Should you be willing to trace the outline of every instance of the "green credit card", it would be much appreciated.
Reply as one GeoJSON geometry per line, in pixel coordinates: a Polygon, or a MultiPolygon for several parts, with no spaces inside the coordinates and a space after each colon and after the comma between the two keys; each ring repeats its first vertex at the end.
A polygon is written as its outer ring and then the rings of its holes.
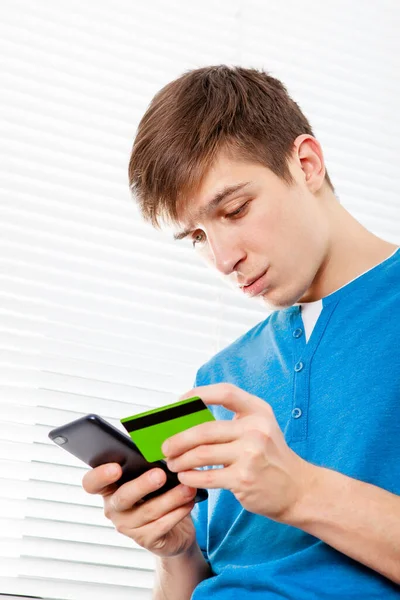
{"type": "Polygon", "coordinates": [[[123,425],[138,448],[147,461],[152,462],[166,458],[161,449],[163,442],[170,437],[193,426],[209,421],[215,420],[215,418],[204,402],[197,395],[195,397],[128,417],[120,420],[123,425]]]}

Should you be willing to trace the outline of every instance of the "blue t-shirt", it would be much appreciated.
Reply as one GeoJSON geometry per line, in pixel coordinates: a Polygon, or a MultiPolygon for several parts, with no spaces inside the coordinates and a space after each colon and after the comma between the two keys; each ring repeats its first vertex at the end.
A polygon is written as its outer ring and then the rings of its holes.
{"type": "MultiPolygon", "coordinates": [[[[322,300],[322,310],[307,344],[300,305],[276,311],[200,368],[196,380],[196,385],[230,382],[270,403],[289,446],[305,460],[400,494],[400,252],[399,248],[391,257],[322,300]]],[[[194,590],[191,600],[274,600],[400,599],[400,587],[381,575],[298,528],[282,524],[245,510],[229,490],[210,488],[208,500],[195,505],[192,512],[198,542],[214,576],[201,582],[194,590]]],[[[221,406],[210,406],[216,419],[231,420],[234,413],[221,406]]]]}

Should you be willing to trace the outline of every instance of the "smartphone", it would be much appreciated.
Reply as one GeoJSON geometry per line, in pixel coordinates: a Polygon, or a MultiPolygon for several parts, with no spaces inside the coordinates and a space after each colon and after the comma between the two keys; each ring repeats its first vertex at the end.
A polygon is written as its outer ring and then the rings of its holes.
{"type": "MultiPolygon", "coordinates": [[[[152,462],[148,462],[131,439],[98,415],[90,414],[51,430],[48,434],[49,438],[62,448],[75,456],[93,468],[106,463],[119,463],[122,468],[122,476],[116,483],[117,487],[156,467],[161,468],[167,474],[167,480],[163,486],[143,497],[144,501],[162,494],[180,484],[177,474],[169,470],[165,460],[159,460],[152,462]]],[[[200,502],[208,498],[208,493],[206,489],[198,488],[194,501],[200,502]]]]}

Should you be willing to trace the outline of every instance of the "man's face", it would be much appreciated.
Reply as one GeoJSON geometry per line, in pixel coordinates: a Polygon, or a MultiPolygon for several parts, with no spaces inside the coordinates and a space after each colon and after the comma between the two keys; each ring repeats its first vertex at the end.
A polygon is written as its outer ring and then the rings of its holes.
{"type": "Polygon", "coordinates": [[[306,295],[327,253],[328,233],[320,197],[309,190],[300,162],[295,160],[288,165],[295,180],[290,186],[262,165],[230,159],[221,154],[205,177],[198,193],[189,199],[180,212],[180,222],[199,255],[222,274],[223,278],[236,287],[254,282],[251,286],[241,288],[244,294],[263,299],[273,310],[291,306],[298,301],[315,299],[306,295]],[[217,195],[221,196],[206,212],[205,209],[217,195]]]}

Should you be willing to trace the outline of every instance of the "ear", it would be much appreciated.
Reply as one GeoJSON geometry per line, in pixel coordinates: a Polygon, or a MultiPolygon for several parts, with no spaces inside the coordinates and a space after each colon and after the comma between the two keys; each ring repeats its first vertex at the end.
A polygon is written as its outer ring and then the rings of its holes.
{"type": "Polygon", "coordinates": [[[312,193],[316,193],[322,186],[324,182],[326,169],[325,168],[323,153],[320,143],[312,136],[308,134],[302,134],[295,139],[293,146],[293,159],[302,172],[302,175],[307,186],[312,193]]]}

